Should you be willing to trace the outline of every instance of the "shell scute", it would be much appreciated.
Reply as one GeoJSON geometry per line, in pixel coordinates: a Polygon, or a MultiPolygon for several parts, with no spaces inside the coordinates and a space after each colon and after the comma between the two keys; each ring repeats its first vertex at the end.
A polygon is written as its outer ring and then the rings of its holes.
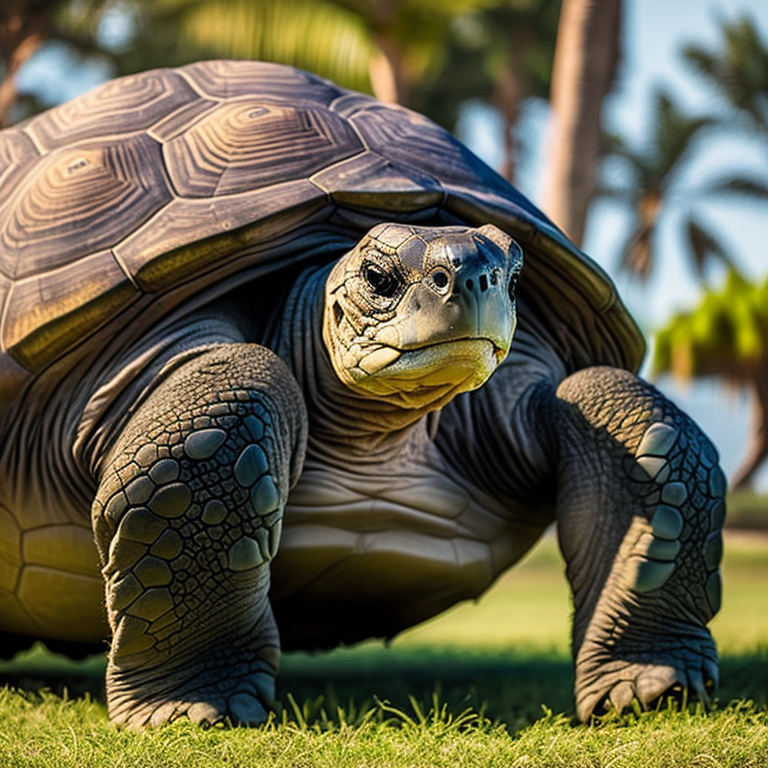
{"type": "Polygon", "coordinates": [[[181,135],[209,113],[218,108],[221,102],[203,99],[196,99],[181,106],[177,109],[163,116],[147,130],[147,134],[163,145],[181,135]]]}
{"type": "Polygon", "coordinates": [[[315,213],[326,206],[326,195],[304,178],[293,182],[234,195],[194,200],[177,199],[164,209],[162,227],[150,221],[113,250],[141,289],[147,292],[158,292],[179,284],[215,265],[224,275],[227,262],[238,262],[246,248],[258,250],[259,243],[269,247],[270,240],[311,219],[315,213]],[[190,231],[195,231],[195,238],[190,238],[190,231]]]}
{"type": "Polygon", "coordinates": [[[413,211],[439,205],[445,196],[442,186],[436,179],[420,172],[412,167],[399,167],[378,153],[367,151],[321,170],[310,178],[311,182],[329,194],[334,202],[343,205],[395,212],[413,211]]]}
{"type": "Polygon", "coordinates": [[[156,76],[151,78],[141,75],[131,75],[108,82],[96,89],[55,109],[45,112],[26,123],[25,130],[39,146],[47,151],[83,140],[146,130],[163,116],[174,111],[195,96],[194,91],[184,79],[172,69],[156,70],[156,76]]]}
{"type": "Polygon", "coordinates": [[[483,184],[484,187],[497,188],[504,186],[503,180],[479,162],[469,150],[450,136],[446,131],[420,115],[400,107],[390,107],[373,102],[351,114],[348,119],[358,132],[366,146],[397,164],[406,167],[416,167],[422,172],[441,179],[449,179],[456,183],[483,184]]]}
{"type": "Polygon", "coordinates": [[[44,157],[28,180],[18,188],[9,205],[0,211],[0,270],[16,279],[58,268],[63,264],[118,243],[171,199],[172,195],[166,180],[159,145],[145,134],[134,134],[113,142],[85,143],[57,150],[44,157]]]}
{"type": "Polygon", "coordinates": [[[288,104],[315,104],[326,106],[343,92],[339,87],[314,75],[288,67],[264,62],[223,60],[194,63],[180,68],[178,72],[184,74],[203,97],[223,99],[252,95],[256,83],[260,98],[266,101],[277,101],[288,104]]]}
{"type": "Polygon", "coordinates": [[[1,336],[3,348],[9,350],[19,362],[29,370],[34,370],[90,334],[132,303],[139,295],[135,287],[118,264],[110,251],[103,251],[55,269],[14,282],[6,299],[7,307],[3,317],[1,336]]]}
{"type": "Polygon", "coordinates": [[[21,129],[8,129],[0,133],[0,209],[11,196],[15,185],[26,172],[26,167],[39,157],[39,154],[30,138],[21,129]]]}
{"type": "Polygon", "coordinates": [[[182,197],[210,197],[233,194],[305,177],[335,161],[358,153],[363,150],[359,139],[346,122],[330,112],[279,105],[271,105],[255,100],[227,102],[163,147],[175,191],[182,197]]]}

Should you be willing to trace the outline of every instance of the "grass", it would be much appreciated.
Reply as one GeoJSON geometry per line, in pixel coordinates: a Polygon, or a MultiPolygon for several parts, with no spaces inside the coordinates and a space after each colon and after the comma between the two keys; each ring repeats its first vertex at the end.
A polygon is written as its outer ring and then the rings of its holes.
{"type": "Polygon", "coordinates": [[[735,491],[731,491],[728,495],[727,503],[728,507],[728,517],[727,524],[729,528],[734,529],[757,530],[768,531],[768,495],[748,488],[735,491]]]}
{"type": "Polygon", "coordinates": [[[307,723],[299,717],[276,719],[263,728],[250,731],[200,730],[182,721],[158,732],[132,734],[118,731],[107,724],[100,709],[88,701],[62,701],[47,695],[36,701],[7,693],[0,695],[0,759],[6,768],[94,768],[177,767],[232,768],[236,766],[269,766],[273,768],[411,768],[415,766],[486,767],[544,766],[570,768],[640,766],[651,768],[729,766],[743,768],[764,768],[768,747],[768,714],[749,706],[732,707],[707,716],[699,711],[652,713],[591,728],[574,728],[566,716],[547,714],[513,738],[505,727],[471,714],[452,715],[445,707],[426,713],[416,708],[404,713],[385,706],[370,710],[359,722],[307,723]]]}
{"type": "Polygon", "coordinates": [[[104,661],[97,657],[79,663],[60,659],[38,649],[0,667],[0,681],[11,685],[0,692],[0,766],[41,768],[151,766],[314,768],[356,766],[380,768],[442,766],[608,767],[729,766],[735,768],[764,768],[768,763],[768,536],[740,530],[729,532],[726,544],[724,609],[712,626],[722,654],[722,683],[717,706],[708,714],[694,707],[605,719],[591,728],[573,726],[572,673],[568,645],[568,594],[556,545],[551,536],[520,566],[507,575],[476,605],[463,605],[397,639],[389,649],[375,643],[316,656],[288,654],[280,680],[278,709],[268,726],[248,731],[202,730],[181,722],[156,732],[130,735],[109,725],[101,696],[104,661]]]}

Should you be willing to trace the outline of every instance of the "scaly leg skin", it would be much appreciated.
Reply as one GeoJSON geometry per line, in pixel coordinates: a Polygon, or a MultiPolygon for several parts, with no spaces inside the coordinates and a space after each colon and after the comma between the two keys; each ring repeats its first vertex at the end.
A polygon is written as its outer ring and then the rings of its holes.
{"type": "Polygon", "coordinates": [[[184,716],[198,723],[254,724],[264,720],[274,696],[274,680],[279,662],[279,637],[268,599],[269,564],[278,547],[284,506],[290,486],[298,478],[306,441],[306,418],[301,392],[289,371],[273,353],[257,345],[235,344],[205,348],[191,360],[182,361],[137,409],[107,458],[93,509],[93,522],[105,579],[108,616],[113,635],[107,675],[107,696],[110,715],[115,723],[130,728],[159,725],[184,716]]]}
{"type": "Polygon", "coordinates": [[[725,510],[724,496],[726,484],[715,449],[694,423],[650,385],[624,371],[593,367],[569,377],[558,387],[555,417],[559,455],[558,528],[574,600],[573,644],[576,667],[575,691],[578,716],[583,720],[611,709],[622,711],[636,698],[646,708],[670,696],[708,700],[718,681],[717,651],[706,625],[719,609],[721,597],[720,564],[725,510]]]}

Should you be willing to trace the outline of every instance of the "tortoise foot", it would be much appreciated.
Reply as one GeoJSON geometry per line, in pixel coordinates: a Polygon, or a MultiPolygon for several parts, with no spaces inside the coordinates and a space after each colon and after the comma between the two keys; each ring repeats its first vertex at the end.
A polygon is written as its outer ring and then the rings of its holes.
{"type": "Polygon", "coordinates": [[[167,675],[163,685],[158,684],[157,679],[163,677],[162,670],[156,670],[154,685],[147,685],[147,674],[126,676],[110,668],[107,676],[110,716],[115,725],[131,730],[138,730],[148,727],[158,727],[184,718],[205,727],[221,724],[229,726],[254,726],[265,722],[274,700],[275,678],[274,669],[263,663],[260,669],[246,673],[245,665],[235,665],[229,670],[189,670],[183,680],[182,675],[167,675]]]}
{"type": "Polygon", "coordinates": [[[558,515],[560,539],[574,595],[574,645],[576,661],[576,697],[579,716],[584,719],[607,709],[623,710],[635,699],[646,709],[671,695],[681,700],[708,699],[717,684],[717,652],[707,625],[720,608],[722,536],[725,513],[726,482],[715,449],[697,426],[650,385],[628,374],[607,369],[595,369],[570,378],[559,390],[564,399],[575,404],[565,411],[569,453],[562,472],[577,491],[563,497],[558,515]]]}
{"type": "Polygon", "coordinates": [[[667,637],[647,638],[647,650],[624,655],[625,659],[609,655],[596,644],[585,644],[580,655],[576,705],[579,719],[585,722],[593,716],[599,716],[611,711],[619,713],[631,709],[634,702],[638,702],[642,710],[651,710],[665,705],[671,700],[682,706],[691,701],[699,701],[708,707],[718,684],[718,663],[714,644],[707,632],[698,639],[690,638],[685,644],[675,645],[667,637]]]}
{"type": "Polygon", "coordinates": [[[721,593],[719,565],[722,552],[722,530],[725,514],[725,478],[708,443],[689,422],[668,417],[667,422],[654,422],[647,428],[633,457],[625,465],[638,511],[626,531],[616,559],[588,625],[576,661],[577,712],[582,720],[612,709],[621,712],[637,700],[644,710],[662,704],[670,697],[681,703],[696,699],[708,703],[718,684],[717,650],[706,625],[720,608],[721,593]]]}
{"type": "Polygon", "coordinates": [[[183,717],[205,724],[224,722],[249,725],[264,721],[274,695],[274,679],[279,663],[279,634],[269,602],[270,564],[278,546],[294,454],[303,453],[303,409],[290,407],[298,387],[280,360],[269,351],[254,345],[213,345],[174,370],[141,405],[118,440],[95,499],[93,512],[96,540],[102,555],[108,617],[113,634],[106,693],[113,721],[129,728],[158,725],[183,717]]]}

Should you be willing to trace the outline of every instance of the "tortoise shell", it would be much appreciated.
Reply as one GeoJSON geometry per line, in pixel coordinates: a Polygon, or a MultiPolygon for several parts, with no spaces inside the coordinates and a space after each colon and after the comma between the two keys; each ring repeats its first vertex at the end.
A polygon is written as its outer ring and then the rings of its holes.
{"type": "Polygon", "coordinates": [[[196,298],[198,302],[264,273],[283,269],[287,280],[309,259],[335,259],[374,223],[387,220],[442,224],[497,224],[520,242],[527,260],[519,290],[520,328],[528,326],[539,340],[552,346],[569,370],[602,363],[637,369],[645,350],[641,335],[619,300],[609,279],[521,194],[450,135],[420,115],[341,88],[325,80],[285,66],[247,61],[213,61],[122,77],[0,134],[0,378],[29,376],[92,344],[96,334],[112,323],[153,323],[154,314],[143,311],[162,299],[165,310],[196,298]]]}

